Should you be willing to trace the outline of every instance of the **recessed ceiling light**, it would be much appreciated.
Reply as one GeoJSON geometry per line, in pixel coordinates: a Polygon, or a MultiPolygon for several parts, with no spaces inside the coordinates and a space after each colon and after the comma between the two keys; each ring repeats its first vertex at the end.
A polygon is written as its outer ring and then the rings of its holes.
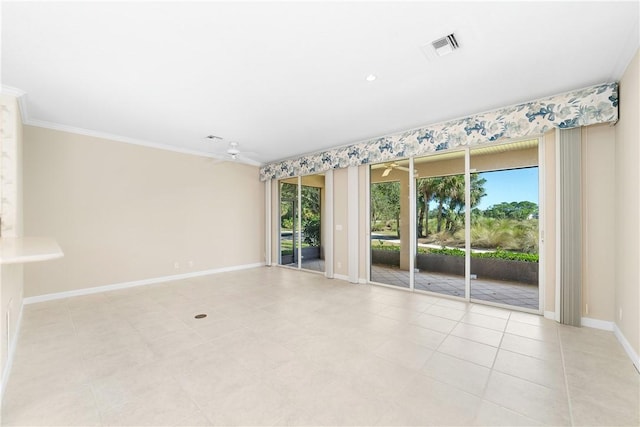
{"type": "Polygon", "coordinates": [[[376,80],[377,76],[373,74],[369,74],[366,78],[367,81],[371,82],[375,80],[376,80]]]}

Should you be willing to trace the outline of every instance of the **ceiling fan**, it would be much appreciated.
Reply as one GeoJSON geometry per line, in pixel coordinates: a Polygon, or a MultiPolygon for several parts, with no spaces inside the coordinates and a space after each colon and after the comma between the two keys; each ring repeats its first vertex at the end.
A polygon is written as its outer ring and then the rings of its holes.
{"type": "Polygon", "coordinates": [[[236,142],[229,142],[228,147],[226,151],[227,155],[231,157],[232,160],[237,160],[241,153],[238,147],[240,145],[236,142]]]}
{"type": "MultiPolygon", "coordinates": [[[[239,143],[231,141],[228,144],[226,149],[223,153],[220,146],[217,152],[222,155],[225,154],[233,160],[238,160],[242,154],[239,148],[239,143]]],[[[224,138],[214,135],[209,135],[205,138],[215,142],[216,140],[223,141],[224,138]]]]}
{"type": "Polygon", "coordinates": [[[392,170],[396,169],[401,170],[408,172],[410,171],[410,169],[406,167],[400,165],[394,162],[386,164],[385,163],[386,169],[382,172],[382,177],[386,177],[390,174],[392,170]]]}

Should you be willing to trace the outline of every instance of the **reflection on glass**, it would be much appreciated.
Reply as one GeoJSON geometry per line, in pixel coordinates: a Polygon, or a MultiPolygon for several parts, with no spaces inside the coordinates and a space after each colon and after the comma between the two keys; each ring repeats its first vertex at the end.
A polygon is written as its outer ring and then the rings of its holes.
{"type": "Polygon", "coordinates": [[[539,306],[538,279],[539,264],[538,235],[538,157],[537,140],[514,143],[504,146],[471,150],[471,166],[483,182],[484,194],[479,204],[471,210],[471,298],[486,301],[537,310],[539,306]]]}

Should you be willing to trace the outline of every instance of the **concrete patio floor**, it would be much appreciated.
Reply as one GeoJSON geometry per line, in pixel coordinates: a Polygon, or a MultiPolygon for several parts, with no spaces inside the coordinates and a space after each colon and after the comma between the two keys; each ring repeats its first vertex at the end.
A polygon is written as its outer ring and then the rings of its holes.
{"type": "MultiPolygon", "coordinates": [[[[486,301],[537,310],[539,306],[538,286],[504,281],[472,279],[471,284],[471,298],[486,301]]],[[[422,290],[459,297],[465,297],[465,282],[464,277],[438,273],[420,272],[415,274],[415,289],[422,290]]],[[[371,274],[371,281],[400,287],[409,288],[409,271],[404,270],[394,267],[373,264],[371,274]]]]}
{"type": "MultiPolygon", "coordinates": [[[[474,279],[471,282],[471,298],[496,303],[537,310],[539,306],[538,286],[505,281],[474,279]]],[[[464,277],[439,273],[419,272],[415,274],[415,289],[464,298],[465,292],[465,284],[464,277]]],[[[378,283],[400,287],[409,288],[409,272],[395,267],[380,265],[372,265],[371,281],[378,283]]],[[[302,261],[302,269],[324,272],[324,259],[311,259],[302,261]]]]}

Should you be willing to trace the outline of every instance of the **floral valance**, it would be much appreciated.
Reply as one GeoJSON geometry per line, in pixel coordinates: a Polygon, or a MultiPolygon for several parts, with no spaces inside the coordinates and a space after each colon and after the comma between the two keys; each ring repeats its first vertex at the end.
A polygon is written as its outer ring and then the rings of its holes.
{"type": "Polygon", "coordinates": [[[381,162],[455,148],[542,134],[554,127],[564,129],[601,123],[616,122],[618,118],[618,83],[608,83],[566,93],[534,101],[408,131],[394,135],[383,137],[320,152],[293,159],[268,164],[260,169],[260,181],[320,173],[328,170],[381,162]]]}

